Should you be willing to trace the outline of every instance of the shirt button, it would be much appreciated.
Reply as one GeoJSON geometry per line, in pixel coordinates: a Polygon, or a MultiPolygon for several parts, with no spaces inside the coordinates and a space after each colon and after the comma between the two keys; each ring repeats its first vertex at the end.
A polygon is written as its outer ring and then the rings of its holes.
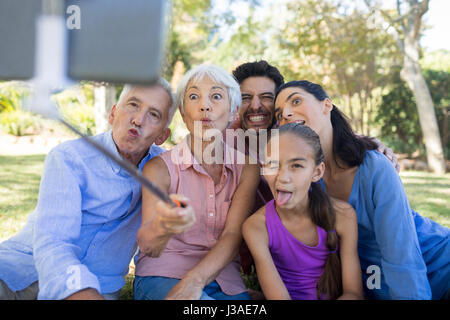
{"type": "Polygon", "coordinates": [[[209,214],[210,217],[214,216],[214,214],[215,213],[211,212],[209,214]]]}
{"type": "Polygon", "coordinates": [[[213,194],[209,194],[209,198],[213,198],[213,194]]]}

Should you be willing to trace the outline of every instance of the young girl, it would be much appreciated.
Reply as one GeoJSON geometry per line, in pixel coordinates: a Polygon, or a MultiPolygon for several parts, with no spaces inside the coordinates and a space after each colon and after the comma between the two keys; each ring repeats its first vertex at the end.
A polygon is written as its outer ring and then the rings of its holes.
{"type": "Polygon", "coordinates": [[[255,261],[259,281],[266,299],[294,299],[298,300],[327,299],[362,299],[362,289],[361,272],[357,249],[357,222],[354,210],[346,202],[331,201],[318,183],[325,171],[324,158],[318,135],[308,127],[295,123],[280,127],[279,132],[279,157],[275,158],[270,154],[271,146],[276,140],[272,137],[267,146],[268,154],[263,166],[264,175],[275,198],[245,221],[243,228],[243,235],[255,261]]]}

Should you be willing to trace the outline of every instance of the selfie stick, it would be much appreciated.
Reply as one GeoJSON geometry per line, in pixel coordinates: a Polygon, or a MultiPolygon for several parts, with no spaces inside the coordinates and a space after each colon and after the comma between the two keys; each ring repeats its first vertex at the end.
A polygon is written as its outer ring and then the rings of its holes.
{"type": "Polygon", "coordinates": [[[63,119],[54,102],[49,99],[50,95],[55,91],[53,89],[62,83],[65,86],[72,84],[64,75],[64,70],[67,56],[66,51],[66,45],[65,22],[62,16],[57,14],[44,14],[37,19],[36,76],[30,81],[35,88],[35,96],[24,109],[40,114],[45,117],[56,120],[81,137],[104,155],[112,160],[124,169],[145,187],[161,200],[175,207],[183,206],[177,201],[172,199],[149,180],[129,161],[114,154],[86,135],[82,133],[69,123],[63,119]]]}

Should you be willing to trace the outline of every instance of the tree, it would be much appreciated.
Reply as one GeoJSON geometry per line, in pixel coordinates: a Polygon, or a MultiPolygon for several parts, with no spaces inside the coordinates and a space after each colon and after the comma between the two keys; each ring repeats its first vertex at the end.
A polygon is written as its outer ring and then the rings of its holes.
{"type": "Polygon", "coordinates": [[[162,74],[169,82],[173,83],[172,78],[177,76],[179,79],[179,74],[174,74],[175,66],[182,64],[181,70],[189,70],[195,64],[203,62],[204,58],[203,53],[209,44],[210,37],[216,28],[215,17],[211,14],[212,6],[211,0],[200,1],[184,0],[172,0],[171,19],[165,53],[165,60],[163,61],[162,74]]]}
{"type": "MultiPolygon", "coordinates": [[[[405,82],[400,80],[400,66],[393,69],[391,75],[386,80],[389,84],[388,88],[389,92],[382,96],[382,102],[377,106],[378,113],[376,119],[377,123],[381,126],[381,139],[397,152],[406,153],[410,155],[418,150],[420,154],[424,155],[423,135],[421,129],[417,110],[413,94],[405,82]]],[[[450,108],[450,72],[440,71],[429,69],[424,69],[424,76],[428,86],[431,90],[433,100],[438,121],[442,134],[442,140],[446,156],[450,155],[450,144],[448,138],[448,112],[450,108]]]]}
{"type": "Polygon", "coordinates": [[[374,112],[374,107],[380,96],[381,89],[384,85],[383,78],[398,55],[398,51],[391,36],[379,28],[373,14],[347,2],[328,0],[304,0],[302,1],[289,1],[287,5],[286,16],[278,34],[279,46],[289,53],[289,58],[280,63],[280,68],[287,79],[307,79],[322,84],[328,92],[339,104],[343,104],[344,110],[349,116],[356,131],[370,136],[374,112]]]}
{"type": "Polygon", "coordinates": [[[374,10],[378,10],[389,23],[397,40],[398,46],[403,55],[403,65],[400,73],[401,77],[412,91],[416,101],[420,123],[425,143],[428,165],[433,172],[441,174],[445,173],[445,159],[434,107],[430,92],[422,73],[421,67],[419,63],[420,53],[420,47],[419,42],[422,30],[422,17],[428,11],[429,5],[429,0],[396,0],[397,7],[394,13],[379,8],[381,7],[379,3],[374,3],[370,0],[365,0],[366,4],[374,10]]]}

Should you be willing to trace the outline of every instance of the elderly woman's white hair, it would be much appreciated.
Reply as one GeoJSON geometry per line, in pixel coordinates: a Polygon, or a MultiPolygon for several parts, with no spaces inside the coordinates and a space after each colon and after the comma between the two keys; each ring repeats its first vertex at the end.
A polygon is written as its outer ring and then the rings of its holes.
{"type": "MultiPolygon", "coordinates": [[[[169,111],[168,120],[166,126],[167,127],[169,126],[171,122],[177,108],[176,100],[175,99],[175,95],[173,94],[171,86],[167,80],[161,77],[158,80],[154,85],[158,85],[162,87],[168,94],[170,98],[170,107],[169,111]]],[[[117,104],[120,104],[128,93],[133,87],[138,87],[141,85],[125,84],[119,97],[117,104]]]]}
{"type": "Polygon", "coordinates": [[[233,76],[223,69],[213,64],[202,64],[188,71],[179,82],[176,94],[176,101],[181,113],[184,111],[184,98],[187,86],[190,81],[197,82],[201,80],[206,76],[215,82],[223,85],[226,87],[230,101],[230,112],[232,113],[238,110],[242,102],[241,94],[239,85],[233,76]]]}

